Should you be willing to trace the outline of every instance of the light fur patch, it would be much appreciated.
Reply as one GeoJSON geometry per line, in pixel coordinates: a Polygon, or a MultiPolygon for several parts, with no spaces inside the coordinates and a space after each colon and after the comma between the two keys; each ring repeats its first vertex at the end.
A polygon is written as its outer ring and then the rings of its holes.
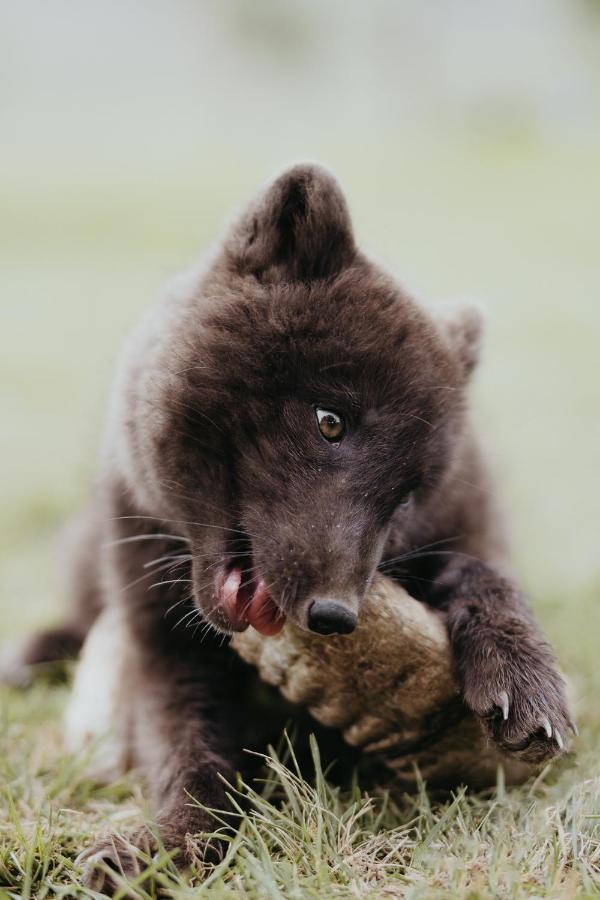
{"type": "Polygon", "coordinates": [[[86,767],[86,772],[97,781],[108,782],[115,779],[127,769],[129,758],[128,721],[126,679],[128,648],[125,629],[118,609],[110,608],[103,611],[94,624],[87,636],[76,672],[72,694],[65,716],[65,742],[68,752],[89,752],[89,763],[86,767]]]}

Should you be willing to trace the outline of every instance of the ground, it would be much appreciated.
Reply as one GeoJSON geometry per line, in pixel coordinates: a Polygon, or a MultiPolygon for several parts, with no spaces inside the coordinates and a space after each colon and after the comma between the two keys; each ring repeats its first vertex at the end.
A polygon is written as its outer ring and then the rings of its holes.
{"type": "MultiPolygon", "coordinates": [[[[512,140],[376,147],[344,150],[339,172],[349,191],[359,236],[427,298],[475,294],[490,312],[485,357],[474,388],[474,402],[499,472],[501,493],[513,521],[516,560],[537,612],[573,682],[580,733],[571,755],[522,788],[474,796],[459,790],[448,802],[436,803],[426,793],[392,802],[383,795],[335,791],[320,774],[311,784],[298,778],[290,753],[270,758],[268,784],[251,786],[253,803],[227,861],[204,881],[177,878],[168,858],[154,863],[158,878],[178,896],[319,897],[591,897],[600,894],[600,723],[598,654],[600,571],[597,551],[599,430],[598,411],[600,305],[596,215],[600,202],[596,152],[570,144],[553,145],[520,136],[512,140]]],[[[233,166],[225,155],[218,166],[174,173],[97,174],[65,173],[52,179],[13,179],[5,192],[2,228],[3,296],[11,300],[3,317],[1,356],[3,475],[0,521],[0,639],[9,640],[58,615],[60,588],[55,544],[60,525],[81,502],[92,477],[103,403],[115,353],[130,322],[157,295],[161,282],[208,245],[231,210],[268,171],[261,160],[233,166]]],[[[78,853],[108,827],[124,830],[150,814],[135,776],[103,788],[84,778],[84,760],[66,757],[61,746],[61,715],[68,687],[43,680],[26,693],[4,689],[0,696],[0,897],[86,896],[74,861],[78,853]]]]}

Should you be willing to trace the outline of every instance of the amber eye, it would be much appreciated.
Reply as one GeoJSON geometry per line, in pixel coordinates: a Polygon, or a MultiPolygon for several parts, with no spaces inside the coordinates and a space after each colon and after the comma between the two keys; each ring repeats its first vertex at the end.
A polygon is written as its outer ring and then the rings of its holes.
{"type": "Polygon", "coordinates": [[[345,434],[345,424],[343,419],[335,412],[317,407],[316,412],[318,426],[322,436],[328,441],[334,443],[339,442],[345,434]]]}

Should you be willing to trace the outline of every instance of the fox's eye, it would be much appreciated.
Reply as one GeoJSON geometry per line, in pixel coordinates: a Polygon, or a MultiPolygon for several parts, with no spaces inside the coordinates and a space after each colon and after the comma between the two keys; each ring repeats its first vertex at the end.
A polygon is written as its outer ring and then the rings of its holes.
{"type": "Polygon", "coordinates": [[[408,505],[410,501],[412,496],[412,492],[408,492],[405,494],[400,496],[398,500],[398,505],[400,506],[404,506],[408,505]]]}
{"type": "Polygon", "coordinates": [[[345,424],[343,419],[335,412],[320,408],[316,408],[316,415],[319,429],[322,436],[328,441],[334,443],[339,442],[345,434],[345,424]]]}

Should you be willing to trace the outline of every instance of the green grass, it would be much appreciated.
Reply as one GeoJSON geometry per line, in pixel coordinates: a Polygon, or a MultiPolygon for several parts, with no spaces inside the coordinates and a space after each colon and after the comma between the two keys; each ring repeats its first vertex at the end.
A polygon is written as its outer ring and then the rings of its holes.
{"type": "MultiPolygon", "coordinates": [[[[320,764],[317,746],[313,745],[315,776],[310,782],[302,777],[288,746],[285,760],[271,750],[262,784],[230,786],[232,802],[249,801],[249,811],[239,806],[241,826],[223,863],[215,868],[203,866],[201,845],[191,872],[180,875],[166,852],[153,859],[141,855],[138,886],[123,881],[123,895],[133,887],[136,896],[150,897],[161,887],[177,897],[199,896],[264,898],[295,897],[596,896],[600,885],[600,784],[597,779],[582,779],[581,768],[562,765],[559,779],[549,766],[533,783],[519,790],[506,791],[501,783],[485,796],[468,796],[462,788],[443,804],[430,802],[424,785],[416,795],[392,799],[383,790],[369,798],[357,785],[344,791],[328,784],[320,764]],[[152,874],[153,886],[140,887],[141,877],[152,874]]],[[[7,717],[1,746],[4,810],[0,851],[0,883],[6,886],[6,897],[94,895],[81,887],[75,859],[83,844],[96,838],[108,827],[123,831],[147,815],[137,783],[126,779],[107,788],[96,787],[84,776],[85,760],[61,756],[57,716],[61,703],[56,695],[49,708],[47,691],[35,689],[27,699],[20,697],[7,717]],[[27,732],[36,727],[36,740],[27,732]]]]}
{"type": "MultiPolygon", "coordinates": [[[[313,785],[299,779],[292,759],[271,758],[267,786],[250,786],[252,803],[226,864],[210,875],[203,888],[178,877],[167,859],[156,876],[182,897],[195,895],[267,897],[343,896],[396,897],[589,897],[600,894],[600,727],[598,641],[600,632],[599,489],[600,273],[597,248],[598,147],[516,140],[465,142],[446,138],[415,145],[309,148],[309,154],[333,162],[349,191],[359,236],[426,297],[476,295],[489,310],[489,338],[473,396],[501,477],[502,496],[514,522],[515,556],[537,612],[574,684],[580,733],[574,757],[520,789],[473,797],[458,791],[453,800],[437,806],[422,790],[417,797],[389,799],[333,789],[319,775],[313,785]]],[[[3,185],[2,260],[1,442],[3,473],[0,513],[0,637],[9,640],[58,615],[60,591],[55,543],[59,525],[81,503],[91,478],[107,385],[120,340],[138,313],[157,295],[162,281],[208,245],[238,202],[279,163],[266,152],[260,163],[250,158],[240,167],[225,153],[211,167],[168,174],[139,170],[136,182],[89,176],[17,179],[3,185]]],[[[0,695],[0,897],[85,896],[73,861],[80,850],[108,828],[125,830],[148,814],[140,785],[133,776],[103,789],[85,778],[83,761],[65,757],[61,748],[61,717],[66,688],[41,682],[26,694],[5,690],[0,695]]]]}

